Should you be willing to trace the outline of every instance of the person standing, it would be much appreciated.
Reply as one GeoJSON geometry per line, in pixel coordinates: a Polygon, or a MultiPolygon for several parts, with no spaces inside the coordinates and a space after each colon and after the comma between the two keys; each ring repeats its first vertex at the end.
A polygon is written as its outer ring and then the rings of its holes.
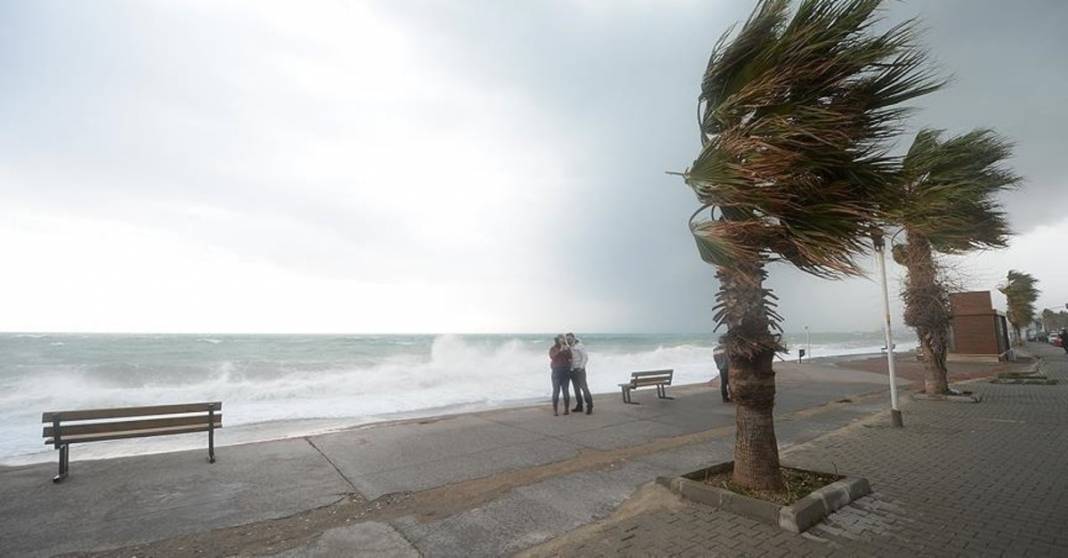
{"type": "Polygon", "coordinates": [[[1061,342],[1061,346],[1065,351],[1068,355],[1068,329],[1062,328],[1059,333],[1059,338],[1061,342]]]}
{"type": "Polygon", "coordinates": [[[714,352],[714,359],[719,373],[721,396],[723,402],[727,403],[731,402],[731,396],[729,382],[729,361],[726,352],[722,346],[717,346],[714,352]]]}
{"type": "Polygon", "coordinates": [[[588,361],[588,355],[584,344],[572,333],[567,333],[566,341],[570,349],[571,355],[570,378],[574,391],[577,404],[573,411],[581,413],[583,409],[583,401],[585,401],[586,415],[592,414],[593,406],[592,396],[588,387],[587,380],[586,366],[588,361]]]}
{"type": "Polygon", "coordinates": [[[549,351],[552,385],[553,392],[552,397],[554,416],[558,416],[558,405],[560,393],[562,388],[564,401],[564,414],[569,415],[570,396],[569,391],[571,352],[567,345],[565,335],[558,335],[549,351]]]}

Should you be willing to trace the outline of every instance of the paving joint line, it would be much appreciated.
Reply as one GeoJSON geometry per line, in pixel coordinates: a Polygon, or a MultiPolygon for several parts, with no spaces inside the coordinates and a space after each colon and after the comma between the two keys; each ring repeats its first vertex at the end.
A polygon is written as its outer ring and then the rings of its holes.
{"type": "Polygon", "coordinates": [[[353,492],[362,495],[353,483],[332,460],[329,456],[325,453],[312,441],[310,436],[306,436],[302,438],[325,459],[334,469],[341,478],[349,485],[353,492]]]}

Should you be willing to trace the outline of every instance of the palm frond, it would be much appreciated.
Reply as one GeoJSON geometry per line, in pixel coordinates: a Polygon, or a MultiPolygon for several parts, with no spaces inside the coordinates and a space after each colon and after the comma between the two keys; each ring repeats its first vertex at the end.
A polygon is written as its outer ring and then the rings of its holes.
{"type": "Polygon", "coordinates": [[[1040,292],[1037,287],[1038,280],[1030,274],[1014,270],[1010,270],[1007,275],[1006,282],[998,288],[1006,297],[1007,303],[1007,318],[1015,327],[1019,328],[1031,323],[1035,316],[1035,308],[1034,304],[1040,292]]]}
{"type": "Polygon", "coordinates": [[[1012,144],[991,130],[981,129],[944,140],[942,131],[926,129],[918,134],[905,157],[890,198],[886,199],[887,219],[927,238],[935,251],[951,254],[984,248],[1005,247],[1010,231],[1007,218],[997,199],[999,194],[1017,187],[1022,179],[1002,164],[1012,155],[1012,144]]]}
{"type": "MultiPolygon", "coordinates": [[[[703,230],[720,232],[731,227],[745,231],[744,240],[736,235],[731,242],[748,242],[750,251],[770,260],[782,259],[813,275],[834,278],[862,273],[853,258],[865,251],[863,239],[877,218],[881,193],[891,181],[894,160],[886,154],[885,143],[897,131],[905,111],[900,104],[938,88],[942,83],[926,70],[926,54],[916,46],[916,25],[910,21],[881,33],[873,32],[881,0],[802,0],[791,17],[789,0],[762,0],[742,28],[721,38],[711,54],[699,97],[699,123],[703,149],[684,176],[702,204],[720,207],[728,224],[707,225],[703,230]]],[[[725,258],[716,265],[731,265],[725,258]]]]}

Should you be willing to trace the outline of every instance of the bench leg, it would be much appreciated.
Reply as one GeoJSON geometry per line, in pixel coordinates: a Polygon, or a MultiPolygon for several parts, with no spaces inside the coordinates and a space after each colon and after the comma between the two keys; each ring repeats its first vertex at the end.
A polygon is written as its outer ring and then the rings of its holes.
{"type": "Polygon", "coordinates": [[[667,396],[666,391],[666,386],[662,385],[658,385],[658,398],[663,399],[673,400],[675,398],[667,396]]]}
{"type": "Polygon", "coordinates": [[[638,405],[639,403],[633,401],[631,395],[631,389],[625,386],[621,388],[623,396],[623,402],[626,404],[631,404],[638,405]]]}
{"type": "Polygon", "coordinates": [[[53,483],[59,483],[67,477],[69,469],[69,445],[65,444],[59,448],[59,459],[58,474],[52,479],[53,483]]]}
{"type": "Polygon", "coordinates": [[[209,412],[209,424],[208,437],[209,449],[208,447],[209,455],[209,463],[215,463],[214,444],[214,409],[209,412]]]}

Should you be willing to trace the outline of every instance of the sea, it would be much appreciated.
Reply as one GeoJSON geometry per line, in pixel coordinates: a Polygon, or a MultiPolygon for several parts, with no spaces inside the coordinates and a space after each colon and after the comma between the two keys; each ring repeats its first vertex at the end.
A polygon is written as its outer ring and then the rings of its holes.
{"type": "MultiPolygon", "coordinates": [[[[218,433],[217,444],[224,445],[300,436],[380,422],[545,402],[551,393],[547,354],[552,334],[438,335],[92,334],[60,333],[0,333],[0,465],[17,465],[54,459],[54,450],[43,444],[40,413],[48,411],[213,401],[223,401],[224,429],[218,433]]],[[[588,382],[593,392],[614,392],[633,370],[674,368],[678,384],[707,382],[718,376],[712,355],[718,334],[581,334],[589,353],[588,382]]],[[[884,345],[881,332],[792,334],[784,338],[789,349],[807,348],[814,357],[879,353],[884,345]]],[[[202,433],[75,445],[71,457],[82,459],[205,447],[202,433]]]]}

